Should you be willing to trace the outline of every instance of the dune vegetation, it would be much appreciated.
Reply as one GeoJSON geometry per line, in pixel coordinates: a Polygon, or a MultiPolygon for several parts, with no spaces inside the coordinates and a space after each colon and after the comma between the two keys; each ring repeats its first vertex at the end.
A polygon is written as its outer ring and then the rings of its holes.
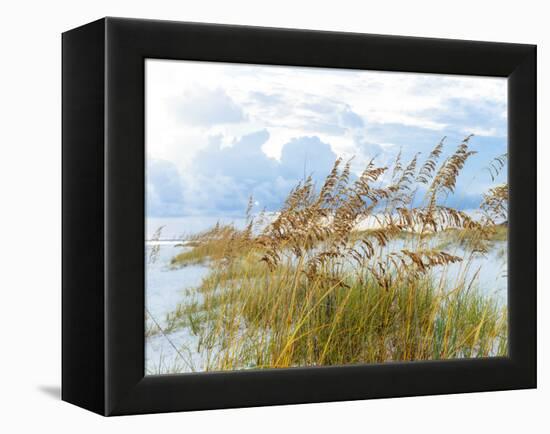
{"type": "MultiPolygon", "coordinates": [[[[478,276],[482,269],[472,270],[477,259],[483,257],[507,239],[507,185],[496,185],[487,191],[476,216],[445,205],[446,198],[453,194],[460,172],[474,154],[467,138],[444,160],[442,140],[424,160],[418,155],[404,164],[399,155],[389,167],[380,167],[371,160],[359,175],[352,174],[351,161],[337,160],[322,185],[316,185],[311,177],[301,180],[289,194],[280,210],[270,216],[248,214],[246,228],[220,224],[189,239],[180,253],[172,258],[172,268],[206,263],[210,270],[198,287],[189,289],[190,296],[167,316],[165,333],[185,327],[196,337],[196,345],[188,350],[201,353],[202,370],[254,369],[477,357],[502,356],[507,354],[507,311],[505,305],[479,287],[478,276]]],[[[506,165],[505,155],[489,163],[488,169],[493,179],[506,165]]]]}

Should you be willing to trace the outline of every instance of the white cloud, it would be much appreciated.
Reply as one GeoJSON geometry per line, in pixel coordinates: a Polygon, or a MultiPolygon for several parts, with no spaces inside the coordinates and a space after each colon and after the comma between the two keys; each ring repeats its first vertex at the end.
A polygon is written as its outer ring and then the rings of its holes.
{"type": "MultiPolygon", "coordinates": [[[[329,145],[315,136],[294,138],[283,145],[280,160],[269,157],[262,150],[262,146],[270,136],[264,129],[245,136],[228,147],[223,147],[219,139],[214,136],[208,146],[197,153],[193,161],[192,169],[182,173],[178,180],[181,192],[181,214],[192,214],[199,213],[214,214],[218,212],[242,214],[246,208],[250,195],[254,196],[258,207],[273,210],[277,209],[295,183],[306,176],[310,175],[320,184],[334,163],[336,156],[329,145]]],[[[150,170],[148,189],[154,197],[149,208],[151,215],[163,214],[172,209],[172,201],[174,194],[179,193],[174,187],[174,171],[166,163],[151,159],[153,169],[163,167],[167,170],[161,175],[158,170],[150,170]],[[165,186],[169,186],[169,193],[162,197],[157,197],[156,192],[162,190],[165,186]]]]}
{"type": "Polygon", "coordinates": [[[264,198],[258,202],[275,203],[281,196],[272,188],[286,186],[298,175],[298,165],[303,176],[303,157],[298,149],[307,149],[312,167],[319,162],[318,170],[336,156],[355,157],[353,168],[358,172],[366,161],[376,155],[382,163],[389,160],[399,148],[413,152],[425,150],[436,143],[444,135],[464,135],[472,133],[492,140],[506,138],[506,79],[315,68],[305,68],[201,62],[146,60],[146,143],[148,159],[171,161],[180,175],[186,209],[204,207],[207,200],[224,210],[233,202],[240,203],[253,190],[264,198]]]}
{"type": "Polygon", "coordinates": [[[187,90],[180,96],[174,98],[174,111],[179,121],[183,122],[184,124],[199,127],[207,127],[220,124],[232,123],[236,123],[244,121],[245,117],[241,107],[234,102],[221,88],[210,89],[199,86],[187,90]]]}

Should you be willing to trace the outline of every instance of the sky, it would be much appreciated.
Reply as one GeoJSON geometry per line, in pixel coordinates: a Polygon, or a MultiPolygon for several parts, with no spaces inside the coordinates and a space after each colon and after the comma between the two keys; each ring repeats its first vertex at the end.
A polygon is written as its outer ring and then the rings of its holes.
{"type": "MultiPolygon", "coordinates": [[[[252,194],[255,210],[276,211],[291,188],[308,174],[320,183],[330,170],[336,157],[353,158],[353,171],[358,174],[372,157],[381,166],[389,164],[401,150],[405,163],[417,153],[421,162],[445,135],[444,156],[452,153],[466,135],[473,134],[471,149],[479,152],[469,160],[458,181],[456,192],[446,203],[461,209],[478,208],[482,195],[493,183],[486,168],[493,158],[507,152],[507,82],[505,78],[480,77],[257,65],[146,59],[146,217],[221,216],[242,216],[252,194]]],[[[496,182],[506,182],[504,170],[496,182]]]]}

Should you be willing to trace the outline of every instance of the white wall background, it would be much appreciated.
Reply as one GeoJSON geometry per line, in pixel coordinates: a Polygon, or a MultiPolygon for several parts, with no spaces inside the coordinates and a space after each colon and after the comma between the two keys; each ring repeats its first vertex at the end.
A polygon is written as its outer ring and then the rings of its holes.
{"type": "Polygon", "coordinates": [[[43,431],[96,433],[119,432],[143,433],[184,432],[292,433],[401,432],[413,433],[548,432],[550,420],[549,326],[548,266],[550,233],[545,221],[550,209],[546,194],[550,187],[550,178],[544,168],[549,164],[549,119],[550,57],[545,50],[550,44],[547,10],[543,1],[525,0],[519,2],[466,0],[450,2],[417,0],[413,1],[295,1],[198,0],[193,2],[156,0],[21,1],[3,2],[0,8],[0,120],[0,431],[7,433],[43,431]],[[539,70],[539,228],[539,390],[273,407],[104,419],[59,400],[60,370],[60,279],[61,97],[61,32],[107,15],[115,16],[300,28],[527,43],[539,44],[539,70]]]}

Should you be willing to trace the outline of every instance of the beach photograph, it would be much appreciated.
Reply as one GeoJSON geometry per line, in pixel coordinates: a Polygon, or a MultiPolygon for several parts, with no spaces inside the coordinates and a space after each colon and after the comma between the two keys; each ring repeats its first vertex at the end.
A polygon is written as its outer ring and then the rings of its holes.
{"type": "Polygon", "coordinates": [[[300,67],[146,59],[145,68],[146,195],[145,200],[145,375],[386,363],[469,358],[502,357],[508,355],[507,261],[508,217],[507,82],[505,78],[300,67]]]}

